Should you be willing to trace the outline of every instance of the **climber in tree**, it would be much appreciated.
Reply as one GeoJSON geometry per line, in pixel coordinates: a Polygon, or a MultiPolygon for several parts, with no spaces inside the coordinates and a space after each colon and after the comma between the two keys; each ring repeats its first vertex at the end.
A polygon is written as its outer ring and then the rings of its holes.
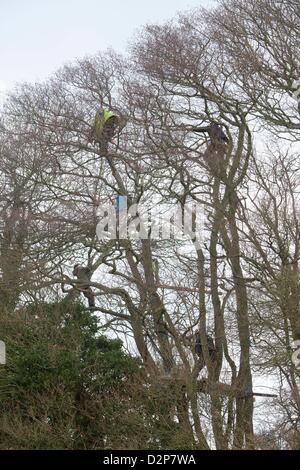
{"type": "MultiPolygon", "coordinates": [[[[195,352],[199,358],[199,362],[201,366],[201,370],[203,368],[205,364],[204,359],[201,341],[200,332],[198,329],[195,334],[195,352]]],[[[206,334],[207,343],[209,355],[211,360],[214,365],[216,361],[216,348],[213,339],[210,335],[206,334]]]]}
{"type": "Polygon", "coordinates": [[[225,160],[227,152],[227,145],[230,141],[222,129],[221,125],[214,121],[212,121],[209,126],[203,127],[196,127],[192,128],[193,131],[198,133],[207,133],[210,139],[206,149],[203,154],[203,162],[212,175],[219,178],[224,181],[226,178],[226,169],[225,160]]]}
{"type": "Polygon", "coordinates": [[[77,277],[80,282],[76,285],[76,287],[88,300],[89,308],[94,308],[95,306],[95,296],[89,284],[93,273],[89,267],[85,267],[78,264],[75,264],[73,270],[73,275],[77,277]]]}
{"type": "Polygon", "coordinates": [[[96,114],[94,120],[92,124],[91,137],[94,141],[99,143],[102,149],[103,150],[107,150],[108,143],[114,136],[120,123],[119,117],[112,111],[105,109],[99,109],[96,114]]]}
{"type": "Polygon", "coordinates": [[[222,126],[217,123],[218,122],[212,121],[210,125],[209,126],[201,127],[197,127],[193,128],[194,133],[195,132],[208,133],[210,139],[213,144],[222,143],[227,144],[229,141],[228,137],[225,134],[222,129],[222,126]]]}

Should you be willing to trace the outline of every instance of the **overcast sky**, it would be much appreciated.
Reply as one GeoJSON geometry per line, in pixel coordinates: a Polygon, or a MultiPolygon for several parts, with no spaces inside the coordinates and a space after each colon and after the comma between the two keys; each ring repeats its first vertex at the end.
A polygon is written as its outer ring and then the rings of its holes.
{"type": "Polygon", "coordinates": [[[121,52],[126,49],[127,42],[138,28],[147,23],[162,21],[173,17],[178,11],[182,11],[202,5],[207,6],[214,4],[214,0],[67,0],[0,0],[0,89],[7,89],[13,87],[16,82],[25,81],[36,81],[45,78],[62,65],[75,58],[106,50],[109,46],[121,52]]]}

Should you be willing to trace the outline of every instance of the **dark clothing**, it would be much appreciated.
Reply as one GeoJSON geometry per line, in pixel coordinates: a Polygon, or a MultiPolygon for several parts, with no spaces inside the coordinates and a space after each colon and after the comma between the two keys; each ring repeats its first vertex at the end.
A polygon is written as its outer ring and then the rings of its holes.
{"type": "Polygon", "coordinates": [[[106,122],[103,128],[103,138],[108,141],[112,139],[116,132],[118,124],[118,118],[115,116],[111,116],[106,122]]]}
{"type": "Polygon", "coordinates": [[[79,265],[75,265],[73,271],[73,275],[77,277],[79,281],[83,281],[79,283],[78,283],[76,287],[88,300],[89,308],[91,308],[95,307],[95,296],[89,284],[91,278],[93,273],[92,272],[88,267],[81,266],[79,265]]]}
{"type": "Polygon", "coordinates": [[[83,294],[88,300],[89,309],[90,308],[94,308],[95,306],[95,297],[93,292],[91,288],[89,287],[84,289],[82,288],[81,287],[81,291],[83,294]]]}
{"type": "Polygon", "coordinates": [[[212,143],[224,143],[228,144],[229,140],[223,131],[221,126],[218,124],[214,122],[212,122],[209,126],[203,127],[194,128],[194,132],[199,132],[208,133],[212,143]]]}
{"type": "Polygon", "coordinates": [[[208,133],[212,141],[215,141],[227,143],[229,142],[229,140],[223,131],[220,125],[216,124],[217,123],[212,123],[210,127],[210,129],[208,133]]]}
{"type": "MultiPolygon", "coordinates": [[[[216,357],[216,350],[214,342],[211,336],[207,335],[206,334],[208,349],[209,355],[212,361],[215,361],[216,357]]],[[[203,356],[202,346],[201,341],[200,334],[198,331],[195,335],[195,352],[198,356],[199,358],[204,359],[203,356]]]]}

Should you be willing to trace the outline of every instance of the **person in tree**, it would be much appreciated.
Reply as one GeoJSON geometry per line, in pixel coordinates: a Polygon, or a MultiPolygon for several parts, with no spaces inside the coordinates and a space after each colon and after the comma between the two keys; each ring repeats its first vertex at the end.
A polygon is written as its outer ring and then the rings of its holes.
{"type": "Polygon", "coordinates": [[[75,264],[73,270],[73,275],[77,277],[77,278],[80,282],[76,285],[76,287],[88,300],[89,308],[94,308],[95,306],[95,296],[89,284],[93,273],[89,267],[82,266],[78,264],[75,264]]]}
{"type": "Polygon", "coordinates": [[[213,175],[218,177],[222,179],[226,177],[226,173],[224,163],[225,158],[227,150],[227,145],[230,141],[222,129],[221,125],[214,121],[212,121],[209,126],[201,127],[195,127],[191,130],[198,133],[207,133],[210,140],[204,153],[203,152],[204,161],[207,167],[213,175]]]}
{"type": "Polygon", "coordinates": [[[221,125],[214,121],[212,121],[209,126],[201,127],[197,127],[193,128],[193,131],[199,133],[197,132],[204,133],[208,133],[209,136],[212,143],[215,144],[221,143],[226,144],[230,141],[223,131],[221,125]]]}
{"type": "Polygon", "coordinates": [[[91,137],[94,141],[99,143],[101,147],[102,151],[107,151],[108,144],[114,136],[120,124],[120,120],[117,114],[110,110],[106,109],[99,109],[96,114],[92,124],[91,133],[91,137]]]}
{"type": "MultiPolygon", "coordinates": [[[[200,332],[198,329],[195,334],[195,352],[199,358],[199,362],[201,366],[201,370],[203,368],[205,364],[204,359],[202,346],[201,341],[200,332]]],[[[210,335],[206,334],[206,337],[209,355],[211,360],[214,365],[216,361],[216,349],[213,338],[210,335]]]]}

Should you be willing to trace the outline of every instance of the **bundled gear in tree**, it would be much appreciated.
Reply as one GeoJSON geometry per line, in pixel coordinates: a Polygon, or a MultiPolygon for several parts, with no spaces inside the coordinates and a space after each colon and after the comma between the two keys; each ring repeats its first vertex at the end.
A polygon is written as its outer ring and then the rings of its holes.
{"type": "Polygon", "coordinates": [[[95,306],[95,296],[89,284],[90,281],[93,273],[89,267],[85,267],[78,264],[75,264],[73,270],[73,275],[77,277],[80,282],[76,285],[77,289],[88,299],[89,308],[94,308],[95,306]]]}
{"type": "Polygon", "coordinates": [[[107,150],[107,146],[110,141],[114,136],[119,126],[120,120],[118,116],[114,112],[107,109],[99,109],[96,114],[96,115],[92,124],[91,136],[94,141],[98,142],[103,150],[107,150]]]}

